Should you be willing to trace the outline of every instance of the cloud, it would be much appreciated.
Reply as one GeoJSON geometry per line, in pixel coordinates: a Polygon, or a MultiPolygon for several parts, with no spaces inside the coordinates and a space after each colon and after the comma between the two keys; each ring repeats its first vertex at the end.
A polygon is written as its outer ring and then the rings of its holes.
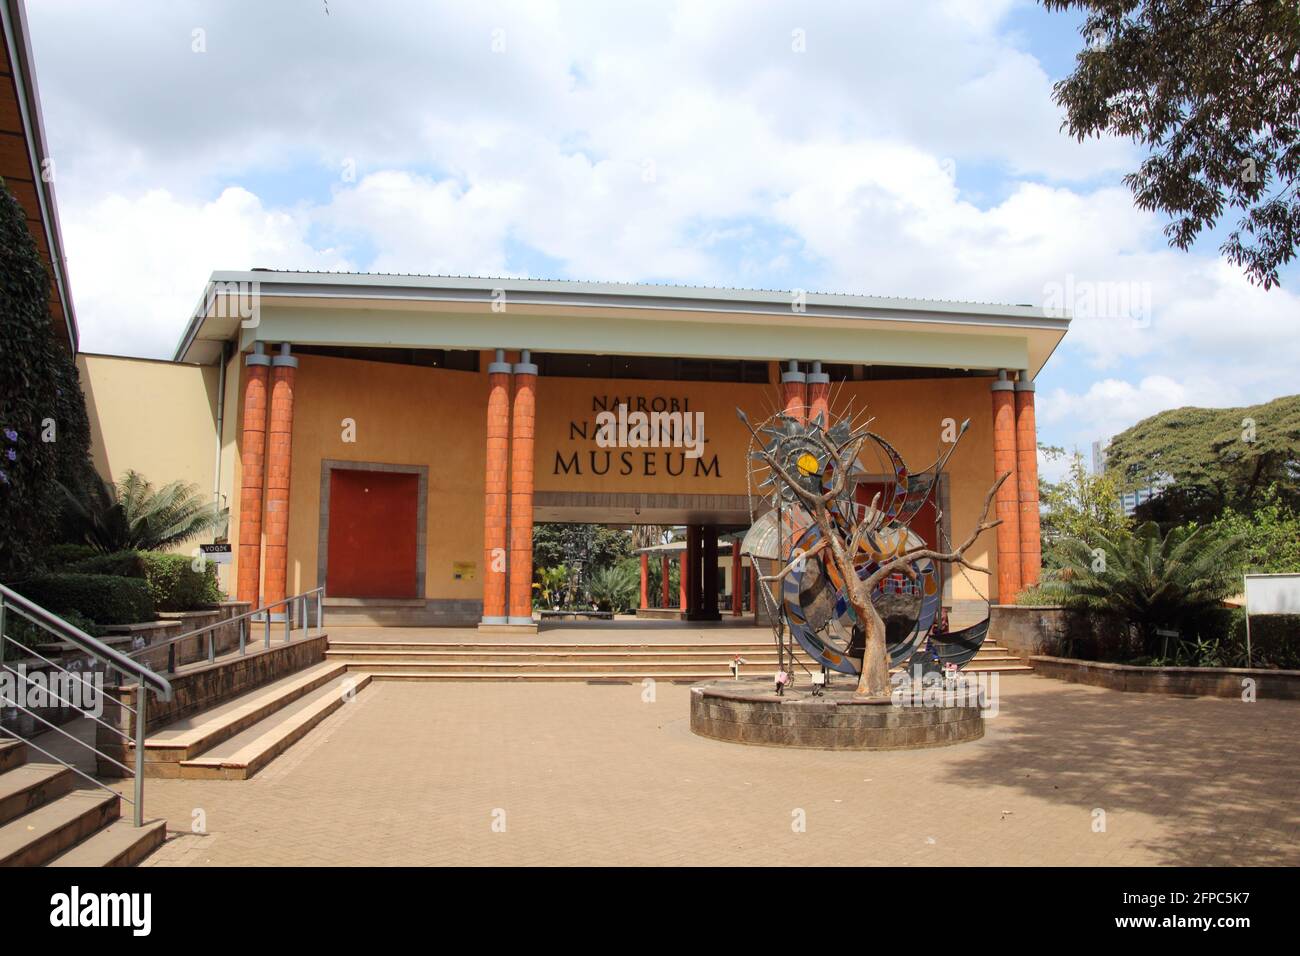
{"type": "Polygon", "coordinates": [[[1168,250],[1159,217],[1138,210],[1117,176],[1136,162],[1132,146],[1112,139],[1078,144],[1061,133],[1048,73],[1006,22],[1013,1],[786,5],[762,2],[419,5],[396,3],[271,4],[236,1],[221,4],[171,3],[137,16],[96,4],[40,4],[29,10],[48,133],[54,145],[73,290],[86,348],[168,355],[210,271],[255,266],[491,275],[525,272],[541,263],[547,276],[757,286],[1043,304],[1058,290],[1079,315],[1039,394],[1053,441],[1087,443],[1170,404],[1254,402],[1291,389],[1300,340],[1289,332],[1300,304],[1288,290],[1259,291],[1214,256],[1168,250]]]}

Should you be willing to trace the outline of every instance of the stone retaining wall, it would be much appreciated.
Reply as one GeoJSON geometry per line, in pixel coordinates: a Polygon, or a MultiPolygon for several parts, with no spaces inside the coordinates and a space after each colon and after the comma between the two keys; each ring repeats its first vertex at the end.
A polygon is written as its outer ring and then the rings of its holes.
{"type": "Polygon", "coordinates": [[[1250,668],[1153,667],[1105,663],[1040,655],[1029,658],[1038,675],[1122,691],[1190,696],[1209,696],[1240,699],[1249,687],[1256,699],[1300,700],[1300,671],[1250,668]]]}

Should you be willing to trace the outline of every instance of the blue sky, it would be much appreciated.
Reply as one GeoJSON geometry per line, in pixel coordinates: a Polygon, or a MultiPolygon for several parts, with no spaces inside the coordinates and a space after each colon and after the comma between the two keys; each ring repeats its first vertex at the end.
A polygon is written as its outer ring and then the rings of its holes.
{"type": "Polygon", "coordinates": [[[1135,210],[1121,179],[1142,157],[1132,144],[1110,140],[1077,144],[1062,133],[1050,86],[1073,67],[1080,18],[1016,0],[836,3],[404,3],[321,0],[32,4],[29,15],[83,344],[89,351],[168,356],[210,271],[257,266],[668,282],[1042,304],[1068,293],[1075,326],[1038,381],[1042,440],[1083,449],[1163,407],[1255,403],[1289,392],[1299,357],[1295,266],[1267,293],[1250,285],[1216,253],[1229,222],[1185,254],[1166,247],[1161,217],[1135,210]]]}

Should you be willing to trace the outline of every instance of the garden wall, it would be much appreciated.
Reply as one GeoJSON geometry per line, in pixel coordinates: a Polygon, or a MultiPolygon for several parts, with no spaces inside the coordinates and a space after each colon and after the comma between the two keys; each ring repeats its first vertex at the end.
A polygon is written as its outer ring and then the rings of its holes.
{"type": "Polygon", "coordinates": [[[1121,691],[1189,696],[1210,696],[1238,699],[1249,689],[1256,699],[1300,700],[1300,671],[1245,668],[1157,667],[1115,664],[1038,655],[1029,657],[1036,674],[1121,691]]]}

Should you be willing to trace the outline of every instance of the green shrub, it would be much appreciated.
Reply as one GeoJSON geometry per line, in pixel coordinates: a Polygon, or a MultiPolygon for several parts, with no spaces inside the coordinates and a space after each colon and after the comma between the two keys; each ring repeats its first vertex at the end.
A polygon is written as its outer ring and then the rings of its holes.
{"type": "Polygon", "coordinates": [[[70,563],[61,570],[70,573],[101,574],[146,579],[148,575],[146,562],[140,552],[128,550],[106,554],[99,554],[70,563]]]}
{"type": "Polygon", "coordinates": [[[138,556],[144,564],[146,581],[155,607],[162,611],[186,611],[199,609],[218,603],[222,598],[217,582],[215,565],[208,564],[203,572],[194,571],[190,556],[157,552],[140,552],[138,556]]]}
{"type": "Polygon", "coordinates": [[[15,585],[17,591],[43,607],[61,616],[66,616],[67,612],[76,612],[99,624],[128,624],[154,620],[154,605],[145,581],[134,578],[106,575],[62,573],[51,573],[37,576],[15,585]]]}
{"type": "Polygon", "coordinates": [[[44,564],[49,570],[62,570],[68,565],[89,559],[99,554],[94,547],[84,544],[66,543],[53,545],[46,549],[43,554],[44,564]]]}

